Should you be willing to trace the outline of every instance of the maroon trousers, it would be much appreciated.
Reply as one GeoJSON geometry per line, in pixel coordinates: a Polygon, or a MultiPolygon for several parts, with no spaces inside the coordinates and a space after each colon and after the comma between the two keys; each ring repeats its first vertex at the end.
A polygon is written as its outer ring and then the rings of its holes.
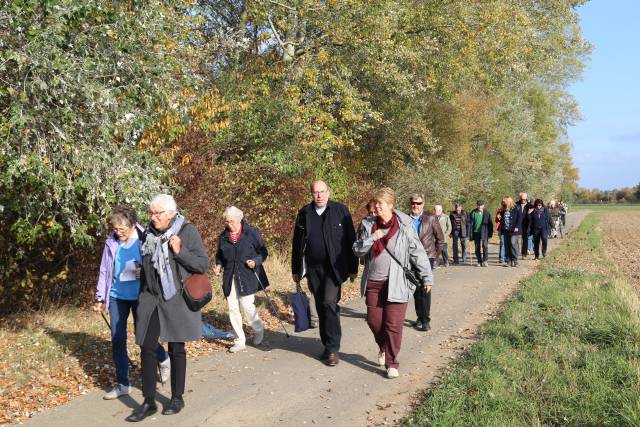
{"type": "Polygon", "coordinates": [[[374,335],[375,340],[379,347],[380,351],[385,353],[385,364],[386,368],[399,368],[398,355],[400,351],[404,321],[407,307],[407,303],[393,303],[387,301],[388,281],[378,281],[368,280],[367,285],[366,296],[365,296],[367,308],[367,322],[374,335]]]}

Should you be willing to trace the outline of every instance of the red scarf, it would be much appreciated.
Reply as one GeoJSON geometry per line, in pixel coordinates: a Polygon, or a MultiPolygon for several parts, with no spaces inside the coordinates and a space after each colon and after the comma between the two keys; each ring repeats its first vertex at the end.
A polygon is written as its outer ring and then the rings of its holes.
{"type": "Polygon", "coordinates": [[[230,239],[233,244],[236,244],[242,232],[242,225],[241,225],[237,233],[234,234],[233,232],[229,231],[230,239]]]}
{"type": "Polygon", "coordinates": [[[397,217],[394,213],[392,217],[388,222],[384,222],[380,216],[377,216],[375,221],[372,227],[372,233],[379,229],[388,229],[389,231],[381,238],[375,241],[372,250],[372,254],[374,258],[378,256],[386,247],[389,240],[398,232],[399,228],[397,217]]]}

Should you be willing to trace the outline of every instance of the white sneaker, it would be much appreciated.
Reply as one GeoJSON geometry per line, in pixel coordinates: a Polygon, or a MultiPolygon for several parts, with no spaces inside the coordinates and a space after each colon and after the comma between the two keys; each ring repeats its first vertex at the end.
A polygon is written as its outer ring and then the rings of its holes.
{"type": "Polygon", "coordinates": [[[395,368],[388,368],[387,371],[387,377],[391,379],[399,377],[399,373],[397,369],[395,368]]]}
{"type": "Polygon", "coordinates": [[[255,333],[253,340],[253,344],[256,346],[260,345],[262,342],[264,338],[264,330],[262,327],[260,330],[256,330],[255,333]]]}
{"type": "Polygon", "coordinates": [[[112,400],[116,399],[121,396],[126,395],[128,395],[131,391],[131,387],[120,384],[116,384],[113,389],[104,395],[103,398],[105,400],[112,400]]]}
{"type": "Polygon", "coordinates": [[[168,356],[167,359],[159,364],[160,366],[160,379],[163,384],[169,380],[170,379],[171,371],[171,364],[170,359],[168,356]]]}
{"type": "Polygon", "coordinates": [[[246,347],[244,343],[235,343],[230,349],[229,347],[229,352],[234,353],[236,353],[240,351],[245,350],[246,347]]]}
{"type": "Polygon", "coordinates": [[[385,367],[385,352],[379,352],[378,355],[378,363],[380,367],[385,367]]]}

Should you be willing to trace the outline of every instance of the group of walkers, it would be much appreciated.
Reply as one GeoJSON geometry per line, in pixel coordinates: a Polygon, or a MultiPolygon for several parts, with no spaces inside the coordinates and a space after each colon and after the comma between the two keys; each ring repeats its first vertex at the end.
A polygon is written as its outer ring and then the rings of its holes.
{"type": "MultiPolygon", "coordinates": [[[[324,181],[316,181],[310,186],[312,201],[298,211],[293,230],[291,268],[293,281],[299,285],[303,278],[307,279],[323,349],[319,357],[329,366],[338,365],[341,340],[340,306],[341,286],[347,279],[356,280],[359,264],[364,265],[361,281],[361,295],[365,297],[368,324],[378,348],[377,360],[389,379],[398,377],[399,356],[408,302],[414,297],[416,316],[413,326],[422,331],[429,331],[433,268],[449,266],[447,238],[452,237],[453,263],[467,262],[467,242],[473,239],[477,266],[487,266],[489,240],[496,229],[500,236],[502,261],[517,267],[519,248],[523,257],[528,253],[527,236],[532,235],[537,259],[541,242],[544,257],[552,216],[539,198],[531,205],[523,192],[516,204],[510,197],[504,198],[494,222],[482,199],[468,215],[460,204],[449,215],[444,214],[441,204],[434,206],[433,214],[424,211],[425,197],[419,192],[409,197],[411,208],[408,214],[398,210],[395,192],[388,187],[377,190],[367,205],[368,215],[360,222],[357,233],[348,207],[330,199],[330,189],[324,181]]],[[[193,274],[204,274],[208,271],[209,259],[198,230],[181,215],[172,196],[163,194],[154,197],[149,206],[150,223],[145,227],[138,223],[135,212],[127,206],[114,207],[110,223],[113,230],[106,241],[101,264],[94,309],[100,313],[106,307],[110,315],[113,359],[116,369],[116,385],[103,399],[114,399],[130,393],[126,344],[126,327],[129,313],[133,313],[136,342],[141,348],[142,386],[144,401],[126,420],[136,423],[157,412],[156,381],[170,379],[171,399],[161,412],[167,416],[183,410],[186,372],[185,342],[202,338],[201,313],[190,309],[182,296],[184,284],[193,274]],[[169,343],[167,353],[160,343],[169,343]]],[[[232,205],[222,213],[226,227],[219,236],[213,273],[221,277],[235,339],[230,353],[246,349],[246,339],[243,329],[243,315],[254,331],[253,345],[259,345],[264,337],[264,325],[255,307],[254,294],[270,285],[263,264],[269,253],[258,230],[245,221],[243,211],[232,205]]]]}

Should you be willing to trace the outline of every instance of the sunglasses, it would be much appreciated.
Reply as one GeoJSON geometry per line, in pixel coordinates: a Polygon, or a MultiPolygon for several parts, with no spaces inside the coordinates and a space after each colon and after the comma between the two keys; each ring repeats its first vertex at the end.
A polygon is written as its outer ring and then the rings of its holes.
{"type": "Polygon", "coordinates": [[[416,202],[412,201],[411,204],[413,206],[417,206],[422,205],[425,203],[423,202],[416,202]]]}

